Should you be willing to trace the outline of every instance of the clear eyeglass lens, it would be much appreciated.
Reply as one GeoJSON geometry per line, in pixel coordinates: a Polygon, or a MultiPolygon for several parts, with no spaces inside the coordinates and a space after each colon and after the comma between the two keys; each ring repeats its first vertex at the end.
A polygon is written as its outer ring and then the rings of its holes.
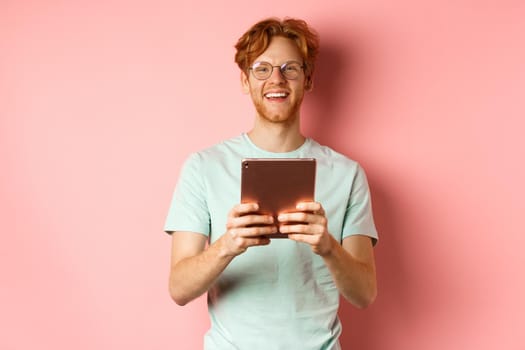
{"type": "Polygon", "coordinates": [[[265,79],[269,77],[272,74],[273,68],[269,63],[261,62],[260,63],[256,63],[252,68],[252,70],[256,78],[261,79],[265,79]]]}

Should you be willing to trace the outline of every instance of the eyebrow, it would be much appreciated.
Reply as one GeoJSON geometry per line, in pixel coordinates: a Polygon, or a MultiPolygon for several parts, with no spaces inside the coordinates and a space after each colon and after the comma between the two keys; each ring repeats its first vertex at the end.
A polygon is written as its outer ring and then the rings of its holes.
{"type": "MultiPolygon", "coordinates": [[[[273,65],[275,66],[279,66],[279,67],[285,64],[292,63],[297,63],[303,65],[305,63],[297,60],[288,60],[278,65],[273,65]]],[[[273,64],[269,62],[264,60],[257,60],[259,61],[254,61],[252,64],[252,66],[258,63],[266,63],[271,65],[273,64]]]]}

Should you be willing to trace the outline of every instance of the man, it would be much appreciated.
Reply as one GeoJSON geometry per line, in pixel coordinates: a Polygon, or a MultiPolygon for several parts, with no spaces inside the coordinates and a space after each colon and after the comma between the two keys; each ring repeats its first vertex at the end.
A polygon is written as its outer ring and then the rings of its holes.
{"type": "Polygon", "coordinates": [[[376,297],[376,281],[373,248],[377,235],[372,216],[369,190],[364,172],[357,163],[301,134],[300,129],[300,108],[305,92],[312,88],[312,76],[318,48],[318,37],[304,21],[293,19],[268,19],[255,24],[238,41],[235,59],[241,70],[241,83],[244,90],[252,99],[256,112],[252,131],[191,155],[184,164],[165,225],[165,231],[172,234],[172,259],[169,285],[171,295],[177,304],[183,305],[207,292],[211,327],[204,340],[206,350],[247,349],[341,349],[338,340],[342,327],[337,316],[340,292],[350,303],[360,308],[368,306],[376,297]],[[257,203],[238,204],[240,199],[241,159],[258,157],[269,158],[317,158],[316,202],[298,203],[296,212],[283,214],[274,222],[272,216],[256,215],[257,203]],[[278,231],[289,234],[289,239],[271,239],[272,234],[278,231]]]}

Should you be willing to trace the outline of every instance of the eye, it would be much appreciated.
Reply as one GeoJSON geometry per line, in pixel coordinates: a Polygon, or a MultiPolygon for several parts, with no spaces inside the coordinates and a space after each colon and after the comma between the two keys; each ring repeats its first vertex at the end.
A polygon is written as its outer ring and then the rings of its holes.
{"type": "Polygon", "coordinates": [[[260,74],[268,73],[272,68],[270,64],[265,62],[257,62],[252,66],[252,70],[256,73],[262,73],[260,74]]]}
{"type": "Polygon", "coordinates": [[[289,63],[284,65],[284,71],[292,73],[295,73],[300,71],[301,67],[298,63],[289,63]]]}
{"type": "Polygon", "coordinates": [[[260,65],[253,68],[253,70],[257,73],[267,73],[269,70],[270,69],[266,66],[264,65],[260,65]]]}

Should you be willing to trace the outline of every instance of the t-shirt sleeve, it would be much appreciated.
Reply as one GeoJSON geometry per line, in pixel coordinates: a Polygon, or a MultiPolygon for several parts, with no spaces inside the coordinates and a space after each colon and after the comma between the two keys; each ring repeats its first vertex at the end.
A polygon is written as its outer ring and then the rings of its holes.
{"type": "Polygon", "coordinates": [[[204,179],[202,167],[202,160],[198,153],[193,153],[185,162],[183,166],[176,186],[173,195],[164,227],[165,232],[170,234],[176,231],[186,231],[200,233],[208,236],[210,231],[210,216],[206,199],[206,185],[204,179]]]}
{"type": "Polygon", "coordinates": [[[354,234],[362,234],[371,237],[375,246],[378,239],[378,235],[373,218],[371,198],[368,184],[365,172],[359,164],[352,183],[343,224],[342,239],[343,239],[354,234]]]}

